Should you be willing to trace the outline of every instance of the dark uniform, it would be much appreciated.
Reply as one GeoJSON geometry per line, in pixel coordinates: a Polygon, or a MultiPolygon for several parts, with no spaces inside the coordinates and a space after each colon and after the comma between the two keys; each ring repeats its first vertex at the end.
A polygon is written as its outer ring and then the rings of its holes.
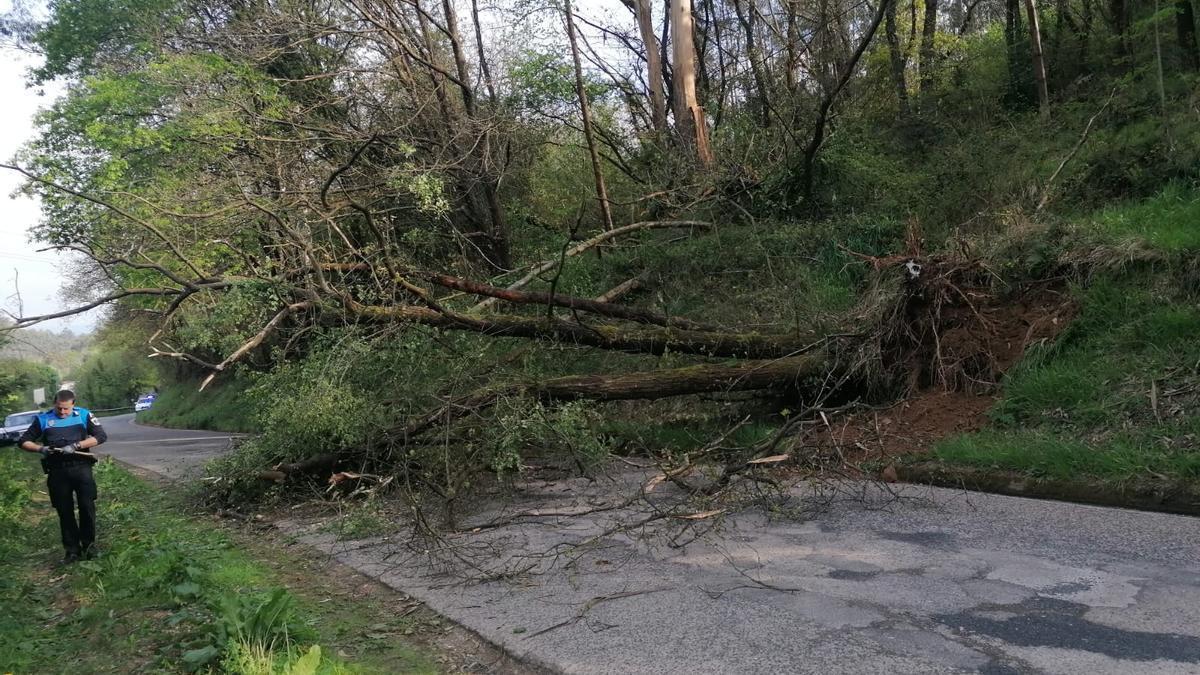
{"type": "MultiPolygon", "coordinates": [[[[50,499],[58,515],[63,546],[69,556],[88,552],[95,541],[95,505],[97,489],[92,470],[95,459],[73,455],[63,455],[51,453],[41,461],[47,476],[47,483],[50,499]],[[75,515],[76,501],[78,505],[78,522],[75,515]]],[[[75,407],[70,416],[61,419],[53,409],[39,414],[18,441],[18,445],[31,441],[53,448],[61,448],[92,436],[100,443],[107,441],[107,435],[95,416],[86,409],[75,407]]]]}

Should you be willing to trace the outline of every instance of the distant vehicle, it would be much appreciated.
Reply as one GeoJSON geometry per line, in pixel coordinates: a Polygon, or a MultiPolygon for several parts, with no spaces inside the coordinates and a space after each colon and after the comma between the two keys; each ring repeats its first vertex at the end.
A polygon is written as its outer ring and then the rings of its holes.
{"type": "Polygon", "coordinates": [[[134,407],[135,412],[140,412],[151,408],[156,398],[156,394],[149,394],[139,397],[136,401],[134,407]]]}
{"type": "Polygon", "coordinates": [[[15,443],[17,440],[32,423],[34,419],[42,411],[38,410],[32,410],[10,415],[5,418],[3,427],[0,431],[0,444],[4,444],[15,443]]]}

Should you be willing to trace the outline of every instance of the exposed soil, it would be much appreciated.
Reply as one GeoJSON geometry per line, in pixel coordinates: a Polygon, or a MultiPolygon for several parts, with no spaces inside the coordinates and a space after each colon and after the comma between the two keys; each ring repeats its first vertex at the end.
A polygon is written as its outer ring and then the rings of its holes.
{"type": "Polygon", "coordinates": [[[815,453],[818,460],[841,462],[857,472],[864,463],[873,468],[884,467],[885,477],[894,480],[894,468],[888,469],[890,457],[926,454],[940,439],[981,429],[987,423],[986,413],[996,401],[1000,380],[1031,346],[1052,341],[1068,326],[1078,307],[1061,288],[1040,286],[1003,298],[982,287],[959,285],[950,274],[941,275],[912,295],[905,318],[908,324],[890,358],[904,361],[909,373],[909,394],[887,408],[856,409],[840,415],[826,416],[826,423],[812,429],[799,443],[815,453]]]}

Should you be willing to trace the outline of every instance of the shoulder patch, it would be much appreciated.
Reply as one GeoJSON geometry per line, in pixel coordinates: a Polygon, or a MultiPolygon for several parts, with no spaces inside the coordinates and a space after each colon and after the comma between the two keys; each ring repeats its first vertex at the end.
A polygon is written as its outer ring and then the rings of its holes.
{"type": "Polygon", "coordinates": [[[100,422],[94,413],[89,413],[88,420],[90,423],[96,426],[100,426],[100,422]]]}

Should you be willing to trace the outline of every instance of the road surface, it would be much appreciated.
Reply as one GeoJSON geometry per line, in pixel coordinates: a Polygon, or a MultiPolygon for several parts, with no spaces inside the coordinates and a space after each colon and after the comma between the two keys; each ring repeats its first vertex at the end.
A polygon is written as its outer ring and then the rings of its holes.
{"type": "MultiPolygon", "coordinates": [[[[687,524],[680,521],[627,533],[610,533],[614,521],[642,517],[634,510],[602,509],[644,478],[635,472],[604,479],[522,483],[507,505],[479,515],[474,524],[522,513],[515,524],[451,536],[452,549],[479,567],[468,573],[477,577],[520,570],[506,578],[462,583],[463,568],[448,573],[402,531],[363,541],[341,541],[320,524],[284,521],[279,526],[357,569],[421,599],[442,614],[535,665],[575,673],[945,673],[1117,675],[1150,673],[1200,675],[1200,518],[912,487],[900,502],[878,492],[799,519],[746,514],[726,519],[718,531],[674,547],[670,536],[687,524]],[[570,519],[557,513],[593,511],[570,519]],[[563,548],[569,542],[587,542],[584,548],[563,548]]],[[[178,432],[132,426],[125,420],[109,422],[110,443],[103,448],[124,460],[167,475],[189,475],[202,457],[220,452],[228,437],[204,432],[178,432]]],[[[808,495],[793,494],[796,505],[808,495]]]]}
{"type": "Polygon", "coordinates": [[[102,455],[108,455],[120,460],[174,479],[198,478],[205,462],[227,451],[230,447],[230,441],[240,435],[221,432],[179,430],[139,425],[135,423],[135,414],[130,414],[100,418],[110,440],[95,451],[102,455]]]}

